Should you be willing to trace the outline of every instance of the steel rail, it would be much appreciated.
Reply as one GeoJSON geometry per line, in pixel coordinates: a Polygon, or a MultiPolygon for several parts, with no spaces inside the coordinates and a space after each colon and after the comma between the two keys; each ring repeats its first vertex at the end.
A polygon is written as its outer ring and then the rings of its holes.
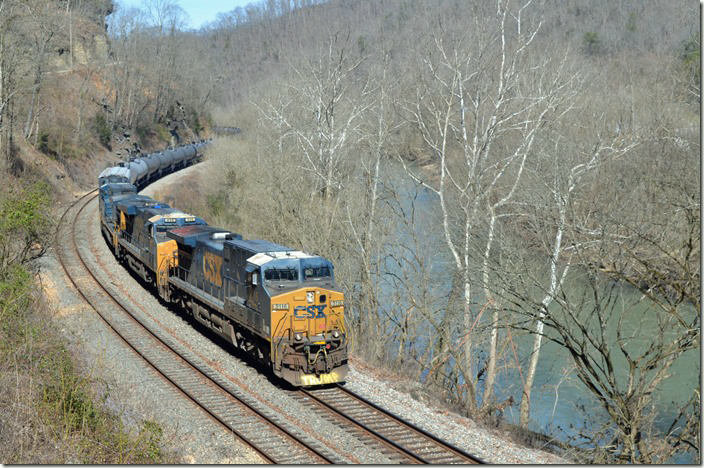
{"type": "Polygon", "coordinates": [[[337,385],[337,388],[370,407],[396,420],[408,428],[437,443],[442,445],[449,450],[466,459],[474,464],[489,464],[486,461],[474,455],[469,453],[454,445],[421,428],[414,424],[376,404],[356,393],[341,385],[337,385]]]}
{"type": "Polygon", "coordinates": [[[445,441],[338,384],[333,388],[320,390],[300,389],[299,392],[310,398],[314,403],[327,409],[398,452],[411,463],[432,464],[438,463],[483,464],[487,462],[445,441]],[[368,414],[360,416],[352,415],[342,407],[350,404],[361,404],[362,408],[368,409],[368,414]],[[371,427],[363,418],[376,418],[377,426],[387,425],[382,428],[371,427]],[[402,439],[411,439],[412,444],[402,439]],[[347,401],[339,400],[340,397],[347,399],[347,401]],[[338,395],[332,395],[336,390],[338,395]]]}
{"type": "MultiPolygon", "coordinates": [[[[98,314],[114,333],[120,337],[130,348],[144,359],[153,369],[233,434],[260,454],[263,458],[271,463],[291,463],[291,452],[286,458],[268,453],[272,449],[262,448],[265,443],[255,441],[234,426],[233,421],[227,421],[225,416],[212,409],[213,405],[201,401],[204,397],[195,395],[193,389],[188,389],[183,379],[167,375],[154,360],[156,358],[150,356],[127,336],[125,331],[120,331],[101,309],[78,284],[77,280],[69,271],[66,258],[67,254],[61,247],[65,248],[66,236],[63,245],[59,240],[62,226],[73,225],[83,211],[93,199],[97,197],[96,189],[85,194],[73,203],[63,214],[56,231],[56,244],[59,249],[59,262],[68,278],[80,295],[98,314]],[[94,196],[83,203],[70,224],[65,221],[68,214],[73,208],[90,195],[94,196]]],[[[259,410],[253,407],[217,381],[209,370],[205,370],[175,349],[174,345],[169,343],[162,338],[139,318],[129,311],[127,306],[104,286],[86,263],[78,248],[75,236],[76,230],[71,227],[70,238],[70,245],[82,267],[96,284],[106,294],[108,299],[118,306],[134,324],[138,324],[141,330],[171,353],[176,355],[182,364],[188,367],[192,374],[196,372],[200,379],[205,380],[228,398],[237,402],[274,430],[313,456],[313,460],[306,460],[307,463],[336,463],[328,457],[302,441],[288,430],[273,421],[259,410]]]]}

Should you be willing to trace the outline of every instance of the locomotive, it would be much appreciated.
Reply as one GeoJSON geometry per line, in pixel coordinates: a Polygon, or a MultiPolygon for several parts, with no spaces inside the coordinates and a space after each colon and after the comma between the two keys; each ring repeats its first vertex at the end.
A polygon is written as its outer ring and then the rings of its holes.
{"type": "Polygon", "coordinates": [[[332,263],[328,260],[264,240],[245,240],[241,235],[207,224],[204,220],[137,193],[137,188],[116,170],[99,179],[100,220],[102,232],[118,260],[134,271],[147,283],[153,287],[164,301],[181,307],[207,328],[269,367],[275,375],[295,386],[312,386],[343,382],[348,371],[347,356],[347,336],[344,319],[344,295],[335,283],[332,263]]]}

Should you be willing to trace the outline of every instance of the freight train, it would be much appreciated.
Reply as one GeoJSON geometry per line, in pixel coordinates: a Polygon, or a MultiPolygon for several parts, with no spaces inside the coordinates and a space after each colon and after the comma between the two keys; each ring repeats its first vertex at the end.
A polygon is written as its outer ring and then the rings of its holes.
{"type": "Polygon", "coordinates": [[[105,169],[99,177],[99,198],[101,231],[117,259],[140,276],[165,301],[182,308],[204,326],[269,367],[275,375],[295,386],[313,386],[343,382],[348,371],[347,337],[344,318],[344,296],[335,283],[332,263],[328,260],[264,240],[247,240],[227,230],[208,225],[204,220],[137,193],[139,188],[154,179],[159,170],[143,171],[142,162],[105,169]],[[139,171],[134,178],[133,167],[139,171]]]}

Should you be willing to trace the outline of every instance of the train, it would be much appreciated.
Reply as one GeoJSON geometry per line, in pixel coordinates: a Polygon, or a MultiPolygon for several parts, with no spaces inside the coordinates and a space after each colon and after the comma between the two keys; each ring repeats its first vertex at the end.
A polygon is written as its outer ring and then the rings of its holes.
{"type": "MultiPolygon", "coordinates": [[[[99,214],[102,233],[118,261],[133,271],[164,301],[182,309],[205,328],[251,356],[272,371],[275,376],[298,388],[343,383],[348,371],[348,338],[344,317],[344,294],[335,282],[333,264],[327,259],[268,241],[243,239],[241,235],[210,225],[200,217],[172,208],[167,204],[138,193],[140,188],[176,167],[191,164],[198,158],[197,154],[184,161],[171,160],[172,166],[152,169],[146,161],[132,161],[104,170],[99,176],[99,214]]],[[[203,148],[190,146],[186,151],[169,150],[173,154],[190,154],[203,148]]]]}

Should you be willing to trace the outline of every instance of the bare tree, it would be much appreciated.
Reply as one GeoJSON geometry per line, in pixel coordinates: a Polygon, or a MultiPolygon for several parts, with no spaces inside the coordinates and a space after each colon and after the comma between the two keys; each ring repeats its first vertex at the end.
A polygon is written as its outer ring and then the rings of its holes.
{"type": "MultiPolygon", "coordinates": [[[[361,261],[359,282],[359,301],[357,305],[359,320],[358,337],[383,336],[384,330],[380,325],[380,309],[383,295],[381,275],[386,237],[383,231],[389,229],[382,220],[388,218],[380,215],[379,205],[383,197],[382,178],[382,159],[391,146],[392,136],[398,129],[391,102],[398,80],[390,78],[388,68],[389,57],[385,48],[381,52],[379,70],[372,68],[371,74],[378,77],[376,85],[368,92],[374,103],[370,105],[366,113],[368,121],[367,126],[360,129],[367,137],[366,141],[361,142],[361,148],[357,171],[361,171],[363,178],[362,193],[355,197],[360,203],[347,204],[346,208],[351,237],[356,248],[350,253],[361,261]]],[[[369,343],[385,343],[385,340],[376,340],[372,338],[369,343]]],[[[382,349],[375,352],[381,353],[382,349]]]]}
{"type": "MultiPolygon", "coordinates": [[[[464,327],[460,334],[463,345],[462,377],[468,391],[467,403],[472,414],[477,408],[476,386],[478,373],[473,350],[475,344],[470,335],[477,317],[473,307],[479,296],[472,291],[472,284],[483,282],[481,277],[472,277],[472,270],[484,270],[483,281],[488,282],[488,270],[497,219],[514,196],[537,136],[547,121],[557,121],[564,115],[575,92],[572,88],[576,77],[564,56],[556,60],[531,53],[542,22],[529,9],[531,1],[517,6],[498,1],[495,16],[488,22],[477,19],[467,36],[446,31],[431,38],[430,50],[419,57],[420,76],[415,99],[403,105],[407,117],[417,128],[436,165],[438,181],[434,183],[407,168],[413,178],[437,194],[442,215],[442,233],[454,260],[456,287],[462,297],[461,314],[464,327]],[[486,241],[478,256],[474,240],[481,234],[486,241]],[[475,258],[480,258],[480,265],[471,265],[475,258]]],[[[483,402],[488,403],[492,391],[495,372],[497,334],[494,330],[491,340],[486,391],[483,402]]],[[[492,300],[486,287],[484,301],[492,300]]],[[[494,315],[493,330],[499,326],[494,315]]]]}
{"type": "Polygon", "coordinates": [[[22,26],[28,14],[28,3],[17,1],[3,1],[0,5],[0,147],[6,168],[15,173],[19,171],[20,162],[16,155],[17,149],[13,141],[14,122],[16,118],[15,101],[19,94],[26,90],[26,85],[22,80],[24,72],[23,66],[26,62],[27,49],[22,26]]]}
{"type": "Polygon", "coordinates": [[[143,31],[147,25],[144,14],[140,9],[119,10],[113,15],[108,29],[111,34],[111,40],[116,62],[113,67],[114,111],[115,118],[123,120],[128,127],[133,127],[137,121],[140,113],[147,105],[141,91],[145,86],[145,75],[140,59],[146,48],[143,31]]]}
{"type": "Polygon", "coordinates": [[[317,190],[329,201],[335,190],[339,190],[342,184],[342,166],[354,144],[354,139],[359,139],[356,130],[360,125],[363,113],[369,106],[367,98],[371,84],[355,74],[363,59],[349,58],[347,46],[350,38],[339,33],[330,35],[327,45],[314,60],[306,60],[303,66],[290,63],[296,79],[287,84],[287,94],[295,106],[282,108],[272,103],[260,108],[264,118],[278,126],[284,126],[288,135],[297,141],[305,169],[311,173],[317,190]],[[295,109],[302,113],[294,115],[286,114],[285,110],[295,109]]]}
{"type": "Polygon", "coordinates": [[[166,111],[167,103],[174,93],[173,87],[169,86],[169,82],[175,77],[177,65],[177,53],[182,41],[182,31],[185,25],[187,14],[178,4],[170,0],[150,0],[145,3],[148,23],[155,32],[154,40],[150,42],[151,61],[148,69],[154,73],[151,79],[154,92],[155,90],[153,121],[157,121],[159,117],[166,111]]]}
{"type": "Polygon", "coordinates": [[[590,439],[594,445],[591,455],[598,463],[608,463],[616,460],[651,463],[668,460],[668,453],[659,448],[658,440],[664,436],[672,449],[684,443],[698,450],[698,442],[691,437],[698,429],[698,411],[691,400],[682,407],[680,414],[671,419],[671,430],[659,435],[653,426],[657,414],[653,409],[653,400],[675,361],[687,352],[699,348],[699,316],[697,311],[686,312],[686,307],[673,309],[647,300],[645,295],[628,300],[621,284],[604,281],[597,271],[588,271],[579,279],[587,285],[583,290],[577,287],[564,288],[555,301],[560,306],[543,317],[546,325],[556,333],[544,335],[568,350],[575,364],[578,378],[589,390],[608,417],[593,429],[579,435],[590,439]],[[618,363],[623,358],[629,364],[624,367],[618,363]]]}
{"type": "MultiPolygon", "coordinates": [[[[564,125],[559,131],[573,136],[553,136],[552,145],[541,148],[539,163],[526,174],[533,195],[527,197],[522,216],[513,218],[516,225],[516,242],[525,245],[525,257],[515,265],[508,262],[497,265],[497,275],[507,287],[503,287],[504,303],[515,318],[514,326],[534,334],[534,340],[521,408],[522,426],[528,422],[532,381],[542,340],[550,340],[564,348],[571,357],[576,374],[602,411],[589,414],[591,426],[577,435],[590,441],[588,456],[602,464],[617,461],[648,463],[665,462],[677,451],[698,450],[699,413],[698,400],[699,387],[694,388],[692,397],[680,402],[675,415],[657,411],[654,401],[678,360],[699,348],[700,320],[699,278],[700,264],[699,198],[694,189],[699,179],[686,173],[693,157],[686,146],[674,144],[664,152],[654,139],[613,130],[613,123],[605,123],[599,128],[585,126],[586,133],[596,140],[592,147],[580,147],[590,140],[564,125]],[[535,261],[535,252],[543,252],[548,267],[535,261]],[[656,429],[655,421],[670,425],[669,430],[656,429]],[[642,202],[657,199],[658,209],[642,202]],[[594,196],[606,186],[612,187],[606,194],[594,196]],[[668,171],[657,170],[660,164],[666,164],[668,171]],[[608,128],[613,134],[607,138],[604,133],[608,128]],[[652,163],[643,168],[643,159],[652,163]]],[[[520,246],[504,244],[504,251],[519,252],[520,246]]],[[[601,109],[589,122],[604,121],[601,109]]],[[[583,104],[579,113],[589,116],[583,104]]]]}
{"type": "Polygon", "coordinates": [[[34,65],[34,79],[31,92],[31,96],[24,129],[24,138],[29,139],[31,135],[43,77],[46,66],[47,46],[51,40],[55,33],[56,21],[53,5],[37,3],[30,3],[28,6],[36,26],[32,27],[34,57],[32,61],[34,65]]]}
{"type": "MultiPolygon", "coordinates": [[[[575,219],[573,202],[575,195],[581,191],[589,175],[602,166],[634,149],[638,144],[630,139],[618,138],[609,142],[597,141],[593,147],[581,150],[569,144],[563,144],[568,138],[556,136],[551,145],[542,149],[540,157],[548,157],[531,169],[530,190],[534,193],[532,201],[524,200],[524,207],[529,209],[524,211],[519,222],[530,224],[534,231],[545,236],[539,241],[545,249],[548,275],[543,279],[539,276],[533,277],[529,287],[541,291],[543,295],[538,303],[530,362],[526,373],[520,409],[520,426],[527,427],[530,415],[531,393],[536,373],[544,331],[544,320],[550,306],[559,294],[572,265],[572,257],[581,246],[576,243],[575,232],[584,232],[591,227],[582,226],[579,219],[575,219]],[[577,154],[571,157],[567,153],[575,150],[577,154]]],[[[585,243],[588,247],[594,243],[595,239],[585,239],[585,243]]],[[[531,276],[530,270],[520,268],[531,276]]]]}

